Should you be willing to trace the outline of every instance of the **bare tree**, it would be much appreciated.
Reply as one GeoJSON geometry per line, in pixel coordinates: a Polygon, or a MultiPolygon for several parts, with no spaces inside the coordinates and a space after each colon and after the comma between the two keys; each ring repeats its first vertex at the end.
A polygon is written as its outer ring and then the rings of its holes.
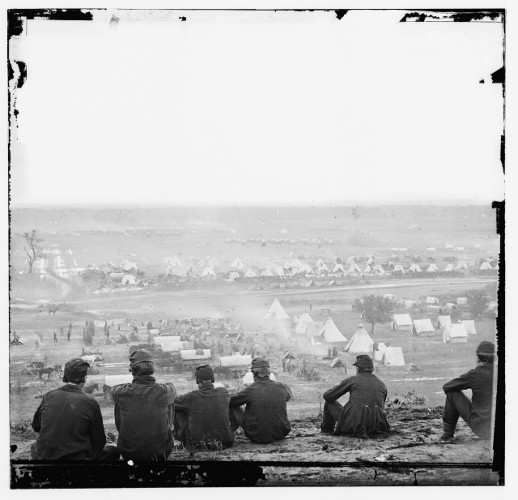
{"type": "Polygon", "coordinates": [[[33,231],[24,233],[25,244],[24,249],[28,257],[29,273],[32,273],[33,265],[35,260],[38,256],[40,252],[42,240],[35,229],[31,230],[33,231]]]}

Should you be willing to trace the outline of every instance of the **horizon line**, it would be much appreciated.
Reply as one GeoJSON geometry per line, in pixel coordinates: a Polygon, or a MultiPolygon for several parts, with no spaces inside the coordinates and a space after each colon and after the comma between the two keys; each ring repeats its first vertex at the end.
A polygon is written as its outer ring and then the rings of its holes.
{"type": "Polygon", "coordinates": [[[499,200],[484,201],[479,199],[445,200],[419,200],[397,201],[392,200],[372,201],[353,201],[333,202],[297,203],[281,202],[277,204],[271,203],[242,203],[228,204],[206,203],[147,203],[95,204],[91,205],[83,204],[9,204],[9,210],[38,209],[48,210],[77,209],[88,209],[92,210],[105,209],[147,209],[151,208],[155,209],[164,208],[212,208],[223,209],[227,208],[231,209],[238,208],[321,208],[365,206],[373,207],[380,206],[422,206],[426,205],[435,206],[490,206],[495,201],[503,201],[499,200]]]}

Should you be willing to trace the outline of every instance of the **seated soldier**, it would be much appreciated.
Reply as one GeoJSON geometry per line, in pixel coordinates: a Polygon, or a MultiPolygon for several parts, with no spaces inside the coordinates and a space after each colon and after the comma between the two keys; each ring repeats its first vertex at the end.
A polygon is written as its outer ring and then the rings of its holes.
{"type": "Polygon", "coordinates": [[[361,355],[356,357],[356,364],[357,374],[344,380],[334,388],[330,389],[323,394],[325,401],[323,417],[321,426],[322,432],[337,435],[345,435],[359,437],[367,437],[379,434],[388,434],[389,426],[384,410],[384,406],[387,395],[386,385],[373,374],[373,362],[369,355],[361,355]],[[337,400],[348,392],[350,393],[348,402],[343,407],[337,400]]]}
{"type": "Polygon", "coordinates": [[[270,366],[268,360],[261,358],[257,358],[252,361],[251,370],[255,381],[250,385],[231,397],[230,404],[230,419],[233,432],[241,426],[245,434],[252,442],[266,444],[282,439],[290,432],[291,426],[287,416],[287,402],[291,397],[291,391],[285,384],[270,380],[270,366]],[[245,410],[239,407],[244,404],[246,405],[245,410]]]}
{"type": "Polygon", "coordinates": [[[210,366],[206,365],[197,368],[195,372],[195,378],[199,389],[176,397],[175,402],[174,432],[175,438],[179,440],[189,449],[206,449],[211,450],[231,447],[234,440],[234,435],[230,428],[229,417],[229,406],[230,396],[227,390],[222,387],[214,388],[214,372],[210,366]]]}
{"type": "Polygon", "coordinates": [[[79,460],[89,460],[107,462],[119,460],[119,453],[115,446],[105,446],[106,439],[100,407],[95,398],[83,392],[89,366],[87,362],[81,359],[72,359],[65,364],[63,379],[64,385],[58,389],[52,390],[44,395],[32,421],[32,428],[39,434],[35,443],[31,449],[31,458],[37,460],[54,460],[58,461],[79,460]]]}
{"type": "Polygon", "coordinates": [[[446,383],[442,388],[447,395],[443,413],[443,428],[444,432],[441,438],[442,442],[450,442],[454,440],[454,436],[459,416],[464,420],[475,434],[482,439],[491,439],[491,428],[493,404],[493,382],[495,347],[493,343],[484,341],[479,344],[476,351],[478,362],[477,366],[473,369],[446,383]],[[472,401],[462,391],[472,389],[472,401]]]}
{"type": "Polygon", "coordinates": [[[147,461],[166,460],[173,448],[173,437],[172,433],[174,409],[173,404],[176,393],[176,389],[172,383],[161,384],[155,382],[154,374],[154,365],[150,353],[142,350],[133,352],[130,356],[130,371],[134,377],[132,383],[119,385],[113,388],[112,397],[115,404],[115,421],[118,432],[118,448],[124,460],[147,461]]]}

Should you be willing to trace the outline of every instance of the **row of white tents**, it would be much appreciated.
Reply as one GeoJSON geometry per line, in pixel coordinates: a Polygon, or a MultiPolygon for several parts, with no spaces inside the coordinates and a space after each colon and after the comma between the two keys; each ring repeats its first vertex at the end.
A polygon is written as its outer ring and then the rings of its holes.
{"type": "Polygon", "coordinates": [[[394,314],[391,325],[393,331],[406,331],[415,336],[426,335],[433,335],[436,329],[441,329],[443,334],[443,343],[454,343],[467,342],[468,335],[476,335],[476,328],[474,320],[463,320],[458,323],[453,323],[449,315],[439,315],[434,326],[430,318],[412,320],[409,314],[394,314]]]}
{"type": "MultiPolygon", "coordinates": [[[[355,257],[350,257],[344,262],[337,262],[329,266],[320,258],[312,265],[297,258],[289,260],[282,266],[278,263],[260,264],[246,266],[241,258],[236,257],[230,266],[230,270],[222,273],[231,281],[241,278],[276,277],[315,276],[382,276],[391,274],[451,272],[456,271],[469,270],[468,265],[463,261],[458,262],[455,266],[449,262],[444,269],[440,269],[436,263],[430,263],[424,271],[419,264],[413,263],[406,270],[402,264],[391,262],[384,266],[376,263],[373,257],[369,258],[365,267],[361,268],[355,257]]],[[[204,278],[214,278],[222,272],[218,269],[222,266],[217,259],[208,257],[197,262],[191,261],[186,265],[182,264],[178,256],[168,258],[163,262],[167,265],[166,274],[179,277],[198,276],[204,278]]],[[[498,263],[493,266],[488,262],[483,262],[479,270],[498,270],[498,263]]]]}

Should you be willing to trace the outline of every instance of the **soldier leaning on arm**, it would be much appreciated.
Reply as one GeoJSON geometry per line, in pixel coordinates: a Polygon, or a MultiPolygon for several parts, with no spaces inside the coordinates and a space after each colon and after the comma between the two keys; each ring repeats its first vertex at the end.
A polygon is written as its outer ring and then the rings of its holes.
{"type": "Polygon", "coordinates": [[[493,398],[493,385],[494,369],[495,347],[493,343],[485,341],[479,344],[476,351],[478,363],[475,368],[446,383],[442,388],[446,394],[446,400],[443,413],[443,434],[441,438],[441,442],[453,442],[459,416],[463,419],[478,437],[485,440],[491,438],[492,420],[494,403],[493,398]],[[462,391],[472,389],[472,401],[462,391]]]}
{"type": "Polygon", "coordinates": [[[174,433],[175,438],[179,440],[189,449],[218,449],[231,447],[234,440],[234,434],[230,428],[229,417],[229,408],[230,396],[226,388],[214,386],[214,372],[208,364],[196,368],[195,375],[198,390],[178,396],[175,400],[174,433]]]}
{"type": "Polygon", "coordinates": [[[325,401],[323,417],[321,428],[323,433],[361,437],[367,437],[389,433],[389,424],[384,409],[387,393],[387,389],[384,383],[373,374],[373,362],[369,355],[358,355],[355,363],[357,374],[344,380],[334,388],[330,389],[323,394],[325,401]],[[337,400],[347,393],[351,394],[348,401],[343,407],[337,400]]]}
{"type": "Polygon", "coordinates": [[[32,426],[35,432],[39,433],[36,442],[31,449],[31,458],[37,460],[61,461],[80,460],[88,460],[106,462],[118,461],[119,453],[115,446],[106,445],[106,439],[100,407],[96,399],[82,391],[90,364],[79,358],[68,361],[65,365],[63,377],[65,384],[60,388],[50,391],[44,395],[32,421],[32,426]]]}
{"type": "Polygon", "coordinates": [[[241,426],[245,434],[252,442],[264,444],[273,442],[284,438],[291,431],[291,426],[287,416],[287,402],[291,399],[292,393],[287,385],[270,380],[270,368],[269,361],[263,358],[257,358],[252,361],[251,369],[255,381],[249,386],[232,396],[230,402],[230,419],[232,430],[236,430],[241,426]],[[240,406],[246,405],[244,411],[240,406]]]}
{"type": "Polygon", "coordinates": [[[157,383],[154,377],[154,364],[151,354],[143,350],[133,352],[130,356],[130,371],[134,377],[132,383],[119,385],[113,388],[112,398],[115,404],[115,421],[118,432],[118,448],[124,460],[147,461],[166,460],[173,448],[173,436],[172,432],[174,412],[174,407],[173,403],[176,395],[176,389],[172,383],[157,383]]]}

